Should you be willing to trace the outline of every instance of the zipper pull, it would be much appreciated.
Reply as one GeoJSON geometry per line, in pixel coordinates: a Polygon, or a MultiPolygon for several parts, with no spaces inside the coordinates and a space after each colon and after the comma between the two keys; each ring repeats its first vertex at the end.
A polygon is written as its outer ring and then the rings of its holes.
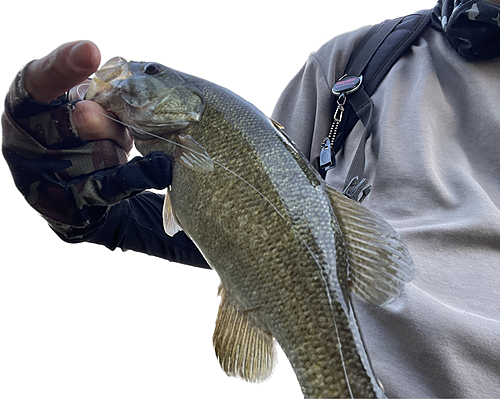
{"type": "Polygon", "coordinates": [[[338,97],[337,102],[337,106],[335,110],[331,127],[328,136],[322,141],[319,160],[319,166],[325,172],[335,167],[336,165],[334,145],[343,115],[348,94],[355,92],[361,85],[363,80],[363,76],[351,76],[343,75],[332,88],[333,95],[338,97]]]}
{"type": "Polygon", "coordinates": [[[334,113],[333,120],[328,136],[324,139],[321,148],[319,162],[321,168],[326,171],[335,167],[336,166],[335,155],[333,145],[335,141],[340,123],[342,120],[343,114],[345,109],[344,106],[346,102],[346,97],[345,93],[341,93],[337,101],[337,107],[334,113]]]}

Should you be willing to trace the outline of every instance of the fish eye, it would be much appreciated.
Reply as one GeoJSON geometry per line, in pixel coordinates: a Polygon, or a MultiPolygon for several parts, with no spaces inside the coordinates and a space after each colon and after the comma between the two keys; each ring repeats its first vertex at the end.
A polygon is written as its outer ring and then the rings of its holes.
{"type": "Polygon", "coordinates": [[[155,75],[161,72],[162,68],[160,64],[154,63],[149,63],[145,66],[144,70],[144,74],[145,73],[148,75],[155,75]]]}

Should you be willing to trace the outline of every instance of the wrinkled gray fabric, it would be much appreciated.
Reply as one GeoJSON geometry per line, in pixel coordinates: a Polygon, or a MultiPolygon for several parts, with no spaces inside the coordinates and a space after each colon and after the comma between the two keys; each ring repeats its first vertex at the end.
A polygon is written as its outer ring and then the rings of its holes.
{"type": "MultiPolygon", "coordinates": [[[[449,46],[441,33],[429,28],[407,54],[395,64],[374,95],[374,128],[366,147],[366,175],[374,188],[364,203],[391,223],[407,243],[416,264],[416,276],[399,301],[381,308],[356,300],[356,310],[374,368],[389,397],[420,398],[428,397],[483,398],[500,398],[500,114],[498,105],[500,96],[500,59],[470,62],[463,59],[449,46]]],[[[305,154],[315,161],[319,154],[321,142],[328,133],[331,120],[331,86],[342,75],[351,50],[370,28],[364,28],[334,39],[312,54],[304,67],[284,91],[272,117],[285,126],[287,132],[305,154]]],[[[336,158],[338,166],[327,174],[326,181],[337,190],[341,190],[363,129],[359,121],[336,158]]]]}

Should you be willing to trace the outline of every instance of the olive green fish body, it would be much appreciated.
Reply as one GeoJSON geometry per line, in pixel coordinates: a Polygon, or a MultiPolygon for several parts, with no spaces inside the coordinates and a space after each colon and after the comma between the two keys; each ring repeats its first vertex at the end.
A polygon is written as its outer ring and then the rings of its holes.
{"type": "MultiPolygon", "coordinates": [[[[172,204],[180,224],[198,246],[212,267],[217,271],[226,290],[238,303],[241,310],[253,309],[254,317],[276,338],[292,364],[306,397],[374,397],[383,395],[371,372],[356,325],[346,288],[347,270],[346,251],[330,200],[321,183],[295,150],[280,137],[269,121],[247,104],[221,90],[218,94],[219,109],[206,106],[202,121],[192,135],[207,151],[215,161],[220,162],[248,182],[267,198],[268,202],[244,182],[221,168],[214,168],[213,174],[199,173],[182,165],[175,165],[172,187],[172,204]]],[[[212,104],[207,93],[207,104],[212,104]]]]}
{"type": "MultiPolygon", "coordinates": [[[[359,398],[385,397],[373,374],[358,328],[350,299],[352,283],[359,282],[357,292],[370,292],[370,288],[362,288],[377,272],[367,260],[368,266],[356,275],[351,266],[363,259],[386,257],[394,264],[387,274],[398,275],[400,263],[407,275],[403,280],[411,278],[411,260],[393,230],[359,205],[330,189],[280,130],[255,107],[231,92],[204,80],[175,72],[182,81],[181,86],[203,101],[203,111],[200,119],[181,130],[178,146],[160,139],[136,140],[137,147],[144,153],[161,149],[174,157],[173,179],[166,208],[173,210],[175,221],[196,244],[212,268],[216,270],[221,279],[222,300],[214,338],[214,345],[222,367],[228,374],[241,376],[251,381],[266,379],[272,369],[273,355],[269,345],[273,337],[278,341],[291,363],[305,397],[355,397],[359,398]],[[211,163],[210,168],[205,165],[207,156],[211,163]],[[198,155],[202,160],[196,165],[198,155]]],[[[400,278],[395,284],[396,296],[404,284],[400,278]]],[[[188,108],[194,109],[198,106],[195,98],[188,108]]],[[[377,302],[379,294],[371,292],[377,302]]],[[[170,132],[164,137],[176,138],[170,132]]]]}

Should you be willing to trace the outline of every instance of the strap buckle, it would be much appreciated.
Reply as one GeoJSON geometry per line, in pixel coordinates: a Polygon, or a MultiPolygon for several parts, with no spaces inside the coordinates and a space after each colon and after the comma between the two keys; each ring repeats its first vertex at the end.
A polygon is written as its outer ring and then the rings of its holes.
{"type": "Polygon", "coordinates": [[[363,178],[359,181],[359,177],[355,175],[351,180],[347,186],[343,189],[342,193],[349,198],[362,203],[371,191],[372,190],[372,186],[365,187],[367,183],[367,179],[363,178]],[[358,198],[361,193],[361,198],[358,198]]]}

